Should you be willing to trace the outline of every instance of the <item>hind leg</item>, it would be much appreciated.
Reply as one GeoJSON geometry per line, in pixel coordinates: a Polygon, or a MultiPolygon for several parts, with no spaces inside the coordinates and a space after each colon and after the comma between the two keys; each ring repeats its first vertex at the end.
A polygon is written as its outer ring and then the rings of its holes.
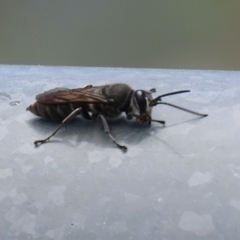
{"type": "Polygon", "coordinates": [[[44,139],[40,140],[38,140],[34,141],[34,143],[37,147],[40,144],[42,144],[46,142],[53,136],[65,125],[70,121],[77,115],[82,111],[82,108],[78,108],[76,109],[63,120],[61,124],[51,135],[44,139]]]}

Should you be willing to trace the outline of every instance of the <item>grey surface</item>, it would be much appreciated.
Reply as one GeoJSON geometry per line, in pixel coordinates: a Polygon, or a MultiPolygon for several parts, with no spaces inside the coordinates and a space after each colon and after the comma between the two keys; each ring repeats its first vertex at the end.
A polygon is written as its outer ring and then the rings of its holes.
{"type": "Polygon", "coordinates": [[[0,239],[178,239],[238,239],[240,228],[240,150],[239,144],[240,120],[240,72],[127,69],[18,66],[1,66],[0,67],[0,226],[0,239]],[[125,154],[115,147],[103,131],[101,123],[88,121],[77,118],[68,125],[67,130],[63,129],[48,143],[37,148],[33,146],[33,141],[46,136],[57,127],[58,123],[41,119],[26,111],[26,107],[33,102],[36,94],[55,87],[65,87],[74,88],[89,84],[100,85],[114,82],[127,82],[135,89],[149,89],[156,86],[157,92],[154,96],[177,90],[189,89],[193,92],[180,95],[170,96],[164,100],[210,115],[205,119],[165,106],[154,107],[153,117],[167,121],[166,128],[154,123],[151,127],[138,125],[135,121],[128,121],[123,117],[109,123],[112,133],[120,143],[128,145],[129,150],[125,154]]]}

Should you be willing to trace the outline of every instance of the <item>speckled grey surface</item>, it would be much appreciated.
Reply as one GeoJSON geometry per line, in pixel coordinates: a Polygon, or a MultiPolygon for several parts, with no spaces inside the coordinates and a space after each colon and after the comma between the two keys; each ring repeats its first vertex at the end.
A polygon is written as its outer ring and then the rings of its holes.
{"type": "Polygon", "coordinates": [[[0,72],[0,239],[92,239],[96,240],[117,239],[212,239],[238,239],[240,232],[240,101],[240,72],[129,69],[91,68],[20,66],[8,66],[0,65],[0,72]],[[109,122],[112,133],[119,142],[128,146],[128,152],[124,153],[117,149],[104,132],[100,122],[86,121],[76,117],[67,128],[63,129],[48,143],[35,149],[33,141],[46,136],[57,127],[58,123],[41,119],[26,111],[26,107],[34,101],[35,95],[51,88],[60,87],[76,88],[89,84],[100,85],[114,82],[124,82],[129,84],[135,89],[149,89],[154,87],[158,90],[155,96],[177,90],[191,89],[191,93],[170,96],[164,100],[201,112],[210,114],[207,118],[202,118],[165,106],[154,107],[153,117],[167,121],[165,128],[153,122],[151,127],[138,125],[135,121],[128,121],[123,118],[109,122]]]}

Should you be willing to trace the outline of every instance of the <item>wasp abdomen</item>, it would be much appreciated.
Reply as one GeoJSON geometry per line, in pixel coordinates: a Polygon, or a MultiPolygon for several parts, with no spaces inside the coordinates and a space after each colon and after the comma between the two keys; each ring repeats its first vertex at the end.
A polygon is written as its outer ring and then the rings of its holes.
{"type": "Polygon", "coordinates": [[[71,104],[53,104],[55,105],[48,104],[44,104],[37,102],[35,102],[35,103],[29,106],[26,110],[28,110],[34,114],[41,117],[48,118],[54,120],[60,120],[64,119],[73,111],[70,105],[71,104]]]}

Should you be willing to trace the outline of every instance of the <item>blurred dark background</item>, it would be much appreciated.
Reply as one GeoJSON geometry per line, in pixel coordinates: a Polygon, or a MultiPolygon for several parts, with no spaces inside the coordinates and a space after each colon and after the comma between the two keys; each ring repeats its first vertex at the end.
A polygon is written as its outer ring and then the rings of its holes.
{"type": "Polygon", "coordinates": [[[26,64],[49,65],[98,66],[121,67],[162,68],[211,69],[234,70],[240,70],[240,1],[204,0],[189,0],[185,1],[173,0],[144,1],[140,0],[55,0],[0,0],[0,64],[26,64]]]}

